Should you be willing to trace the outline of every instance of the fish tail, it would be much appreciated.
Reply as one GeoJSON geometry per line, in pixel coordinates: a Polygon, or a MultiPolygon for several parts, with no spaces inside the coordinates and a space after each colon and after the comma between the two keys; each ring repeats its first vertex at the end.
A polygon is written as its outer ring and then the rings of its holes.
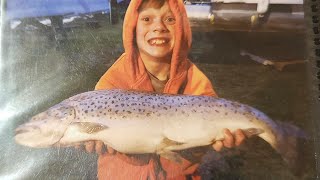
{"type": "Polygon", "coordinates": [[[281,140],[279,140],[276,150],[279,152],[285,162],[294,175],[299,176],[303,173],[305,166],[306,168],[305,159],[305,153],[304,152],[306,148],[305,147],[308,137],[306,133],[302,130],[295,126],[291,124],[283,122],[277,122],[278,125],[282,131],[281,140]]]}

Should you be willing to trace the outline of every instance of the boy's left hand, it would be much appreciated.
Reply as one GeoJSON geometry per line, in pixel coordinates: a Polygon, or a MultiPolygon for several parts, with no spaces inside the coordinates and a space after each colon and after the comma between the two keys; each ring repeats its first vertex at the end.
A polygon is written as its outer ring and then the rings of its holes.
{"type": "Polygon", "coordinates": [[[234,134],[231,133],[229,129],[224,129],[224,140],[220,141],[216,141],[212,146],[216,151],[220,151],[223,147],[232,148],[236,146],[238,146],[242,144],[246,138],[246,137],[242,131],[243,130],[237,129],[234,134]]]}

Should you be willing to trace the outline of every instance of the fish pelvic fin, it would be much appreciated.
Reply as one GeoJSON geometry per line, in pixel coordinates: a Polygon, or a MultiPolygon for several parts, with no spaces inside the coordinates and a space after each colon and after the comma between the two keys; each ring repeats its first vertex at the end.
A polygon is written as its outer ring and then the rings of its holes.
{"type": "Polygon", "coordinates": [[[81,131],[79,132],[90,134],[94,134],[101,131],[110,128],[107,126],[102,124],[89,122],[75,122],[70,125],[78,126],[76,127],[81,131]]]}
{"type": "Polygon", "coordinates": [[[157,147],[157,151],[170,151],[166,148],[173,147],[175,147],[180,146],[186,144],[182,142],[178,142],[170,139],[166,137],[164,137],[161,142],[157,147]]]}
{"type": "Polygon", "coordinates": [[[158,154],[162,157],[176,163],[181,164],[182,164],[183,160],[183,158],[179,153],[173,152],[170,150],[166,149],[166,148],[171,147],[184,145],[185,143],[172,140],[166,137],[164,137],[162,141],[158,147],[157,150],[158,148],[157,154],[158,154]]]}
{"type": "Polygon", "coordinates": [[[162,145],[166,147],[171,146],[177,146],[185,144],[185,143],[175,141],[170,139],[166,137],[162,140],[162,145]]]}
{"type": "Polygon", "coordinates": [[[293,174],[297,176],[301,176],[307,167],[306,156],[309,153],[304,152],[309,148],[306,148],[307,142],[309,138],[307,134],[304,131],[297,127],[291,124],[277,121],[277,125],[282,129],[282,134],[281,139],[275,148],[276,148],[277,151],[281,156],[286,163],[293,174]]]}
{"type": "Polygon", "coordinates": [[[183,160],[182,156],[178,153],[170,151],[164,151],[157,153],[162,157],[176,163],[181,164],[182,164],[183,160]]]}

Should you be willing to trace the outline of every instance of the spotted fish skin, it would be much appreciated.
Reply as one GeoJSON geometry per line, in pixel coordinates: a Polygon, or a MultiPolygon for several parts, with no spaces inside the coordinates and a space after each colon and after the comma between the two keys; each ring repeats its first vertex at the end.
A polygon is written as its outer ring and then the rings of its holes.
{"type": "Polygon", "coordinates": [[[165,155],[171,154],[173,150],[181,150],[199,146],[203,146],[211,144],[218,140],[223,139],[223,129],[227,128],[234,132],[237,129],[243,129],[248,136],[256,134],[270,144],[276,151],[285,156],[284,159],[294,159],[297,155],[295,141],[292,141],[292,136],[296,137],[302,134],[300,129],[286,126],[285,131],[282,125],[277,124],[262,112],[250,106],[220,98],[206,96],[176,95],[162,94],[121,90],[116,89],[114,90],[102,90],[85,92],[74,96],[33,117],[29,122],[19,126],[16,130],[16,134],[15,139],[17,143],[27,146],[34,147],[72,146],[78,143],[90,140],[101,140],[107,145],[123,153],[133,154],[154,153],[165,155]],[[290,138],[290,142],[286,141],[290,138]]]}

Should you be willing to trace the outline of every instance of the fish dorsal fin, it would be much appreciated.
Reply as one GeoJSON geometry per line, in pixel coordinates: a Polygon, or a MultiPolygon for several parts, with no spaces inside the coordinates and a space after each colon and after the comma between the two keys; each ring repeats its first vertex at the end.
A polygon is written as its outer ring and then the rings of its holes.
{"type": "Polygon", "coordinates": [[[87,122],[75,122],[73,123],[72,124],[72,125],[77,126],[79,128],[80,132],[91,134],[97,133],[97,132],[110,128],[107,126],[99,123],[87,122]]]}

